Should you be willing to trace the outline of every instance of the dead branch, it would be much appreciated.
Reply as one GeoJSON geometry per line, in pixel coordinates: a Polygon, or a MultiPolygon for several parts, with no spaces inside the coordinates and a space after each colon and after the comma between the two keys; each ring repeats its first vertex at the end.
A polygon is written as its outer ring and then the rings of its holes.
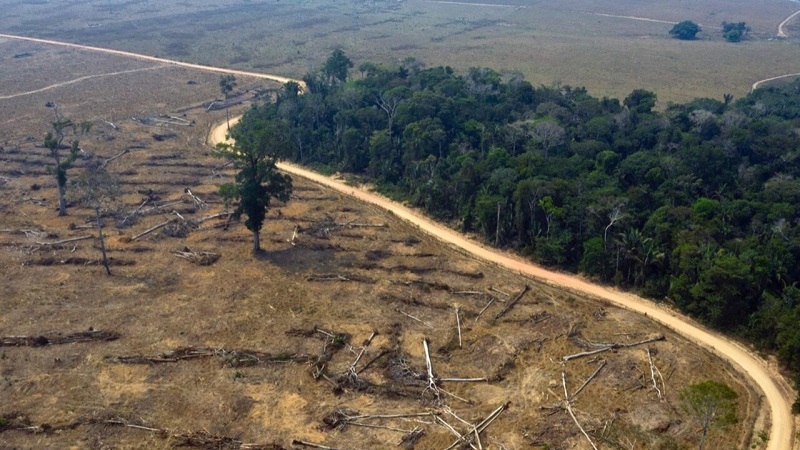
{"type": "Polygon", "coordinates": [[[440,381],[445,382],[487,382],[490,380],[487,378],[454,378],[450,377],[452,378],[440,378],[440,381]]]}
{"type": "Polygon", "coordinates": [[[597,368],[584,382],[569,398],[571,400],[579,394],[597,375],[607,362],[603,359],[597,368]]]}
{"type": "Polygon", "coordinates": [[[324,445],[298,440],[293,440],[292,443],[293,446],[297,446],[327,450],[340,450],[333,447],[329,447],[324,445]]]}
{"type": "Polygon", "coordinates": [[[154,226],[135,236],[131,238],[131,241],[137,240],[139,238],[147,235],[174,222],[178,219],[172,218],[164,222],[154,226]]]}
{"type": "Polygon", "coordinates": [[[572,409],[571,405],[570,398],[567,391],[566,376],[566,371],[562,370],[562,384],[564,389],[565,401],[565,407],[575,423],[578,427],[581,432],[587,439],[594,450],[598,450],[598,449],[588,434],[579,422],[572,409]]]}
{"type": "Polygon", "coordinates": [[[505,296],[506,297],[510,297],[510,294],[502,291],[498,289],[493,286],[490,286],[488,289],[491,291],[493,291],[505,296]]]}
{"type": "Polygon", "coordinates": [[[405,445],[405,448],[409,449],[413,449],[417,442],[425,435],[425,431],[418,427],[413,430],[402,437],[400,441],[397,445],[405,445]]]}
{"type": "Polygon", "coordinates": [[[227,212],[223,212],[223,213],[214,214],[212,215],[200,218],[194,220],[195,223],[199,224],[217,218],[230,215],[231,214],[227,212]]]}
{"type": "Polygon", "coordinates": [[[84,240],[91,239],[95,236],[88,235],[90,236],[85,236],[73,238],[52,242],[36,242],[37,245],[46,246],[55,246],[64,244],[84,240]]]}
{"type": "Polygon", "coordinates": [[[195,264],[203,266],[211,265],[220,258],[220,254],[206,251],[193,251],[187,247],[184,247],[184,249],[180,251],[175,251],[172,253],[176,256],[189,261],[195,264]]]}
{"type": "Polygon", "coordinates": [[[427,369],[428,381],[428,386],[425,390],[431,390],[438,401],[439,398],[439,390],[436,384],[436,379],[433,372],[430,356],[427,338],[423,338],[423,345],[425,356],[427,369]]]}
{"type": "Polygon", "coordinates": [[[130,149],[127,148],[120,153],[105,160],[104,161],[100,166],[101,169],[106,167],[108,163],[109,163],[115,160],[128,153],[129,153],[130,149]]]}
{"type": "Polygon", "coordinates": [[[491,296],[491,298],[484,308],[482,309],[476,317],[475,320],[475,322],[477,322],[481,315],[492,305],[495,300],[497,300],[496,297],[491,296]]]}
{"type": "Polygon", "coordinates": [[[458,338],[459,348],[463,347],[462,346],[462,338],[461,325],[459,313],[459,306],[455,304],[455,312],[457,323],[458,338]]]}
{"type": "Polygon", "coordinates": [[[455,295],[478,296],[482,296],[486,294],[485,293],[481,291],[477,291],[465,290],[463,291],[455,291],[451,293],[455,295]]]}
{"type": "MultiPolygon", "coordinates": [[[[491,413],[481,422],[474,426],[475,433],[479,434],[483,431],[505,410],[509,407],[510,403],[505,403],[496,409],[491,413]]],[[[450,450],[457,446],[468,438],[465,435],[461,437],[448,447],[444,450],[450,450]]],[[[472,447],[471,435],[467,442],[472,447]]],[[[469,433],[474,433],[471,429],[469,433]]]]}
{"type": "Polygon", "coordinates": [[[369,361],[360,369],[357,370],[356,373],[359,374],[366,370],[369,367],[376,361],[390,352],[387,350],[383,349],[379,354],[374,357],[369,361]]]}
{"type": "Polygon", "coordinates": [[[207,207],[207,203],[194,194],[189,188],[185,188],[185,189],[184,193],[190,197],[191,198],[194,205],[197,209],[203,209],[207,207]]]}
{"type": "Polygon", "coordinates": [[[510,311],[516,304],[525,294],[531,288],[526,284],[523,288],[520,293],[519,293],[511,300],[507,303],[504,309],[494,316],[493,320],[496,321],[510,311]]]}
{"type": "Polygon", "coordinates": [[[566,362],[571,360],[604,352],[612,349],[627,348],[633,347],[666,339],[663,335],[656,335],[658,336],[634,343],[616,343],[604,344],[605,346],[598,349],[569,355],[562,357],[562,360],[566,362]]]}
{"type": "Polygon", "coordinates": [[[433,326],[423,321],[416,317],[401,310],[397,308],[394,310],[402,314],[407,317],[412,319],[430,328],[433,328],[433,326]]]}
{"type": "Polygon", "coordinates": [[[646,351],[649,363],[651,374],[651,378],[653,386],[657,393],[658,398],[661,399],[662,397],[662,393],[657,384],[656,380],[655,369],[655,365],[652,358],[650,348],[647,348],[646,351]]]}

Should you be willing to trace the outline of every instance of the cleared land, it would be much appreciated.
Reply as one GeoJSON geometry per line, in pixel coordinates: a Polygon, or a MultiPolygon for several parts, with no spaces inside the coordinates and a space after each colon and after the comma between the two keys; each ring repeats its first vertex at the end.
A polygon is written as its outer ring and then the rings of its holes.
{"type": "MultiPolygon", "coordinates": [[[[774,39],[778,25],[799,7],[788,0],[708,0],[701,2],[639,0],[582,2],[502,1],[498,7],[485,6],[493,2],[440,2],[408,1],[336,2],[331,0],[290,2],[273,0],[243,3],[231,0],[167,4],[153,1],[69,2],[54,9],[48,2],[0,0],[0,7],[9,13],[0,18],[0,31],[103,46],[212,65],[296,76],[320,64],[334,48],[341,47],[358,63],[368,60],[396,64],[411,56],[433,64],[447,64],[462,70],[478,63],[503,71],[519,71],[535,84],[560,83],[587,87],[593,94],[623,97],[637,87],[656,91],[663,102],[689,100],[696,97],[722,98],[722,94],[744,95],[756,80],[799,71],[800,47],[795,39],[774,39]],[[723,21],[746,21],[752,28],[752,40],[736,45],[724,42],[714,29],[723,21]],[[697,42],[680,42],[668,37],[669,23],[687,19],[701,23],[706,31],[697,42]],[[613,15],[646,18],[662,22],[633,20],[613,15]]],[[[788,24],[789,35],[796,19],[788,24]]]]}
{"type": "MultiPolygon", "coordinates": [[[[688,446],[697,429],[679,408],[678,387],[709,378],[725,382],[739,393],[740,424],[732,433],[714,435],[709,447],[749,447],[759,399],[727,364],[644,317],[568,293],[472,259],[442,245],[388,214],[301,180],[290,204],[272,210],[264,238],[268,250],[257,259],[249,255],[249,233],[238,223],[227,231],[212,219],[195,228],[187,222],[223,210],[216,188],[223,174],[203,143],[210,125],[222,119],[221,111],[207,112],[204,103],[217,96],[216,76],[172,67],[169,78],[149,71],[86,80],[82,95],[67,87],[0,101],[20,118],[0,124],[3,194],[0,204],[0,264],[3,336],[41,336],[48,341],[80,340],[86,330],[104,330],[117,339],[43,346],[11,346],[0,349],[0,393],[13,410],[3,412],[4,422],[33,429],[2,432],[7,446],[168,447],[198,440],[287,445],[295,438],[345,448],[382,448],[396,445],[403,432],[352,425],[334,430],[323,425],[342,425],[331,412],[373,414],[424,412],[437,403],[436,393],[428,389],[422,339],[429,338],[434,372],[440,377],[487,377],[489,382],[467,383],[440,381],[439,401],[473,424],[509,400],[511,404],[483,435],[489,443],[521,447],[537,442],[584,448],[587,444],[563,409],[562,370],[571,393],[605,361],[605,366],[572,403],[578,418],[597,441],[614,446],[634,438],[644,449],[672,441],[688,446]],[[119,211],[106,216],[114,277],[106,277],[96,265],[97,251],[92,240],[56,245],[45,244],[92,233],[85,228],[90,212],[75,205],[67,218],[54,217],[55,191],[43,149],[35,147],[46,130],[50,112],[43,102],[54,101],[71,117],[95,121],[94,132],[83,140],[83,149],[105,159],[128,149],[129,153],[108,164],[123,188],[119,211]],[[667,340],[615,350],[561,364],[559,358],[610,343],[628,344],[663,334],[667,340]],[[220,255],[212,265],[200,266],[174,256],[187,247],[220,255]],[[174,216],[173,209],[188,220],[133,241],[135,235],[174,216]],[[664,378],[661,401],[651,383],[647,347],[664,378]],[[153,206],[179,201],[171,207],[142,214],[117,228],[145,199],[153,206]],[[190,121],[192,126],[152,126],[164,114],[190,121]],[[358,382],[342,378],[364,347],[358,382]],[[183,193],[187,186],[209,206],[203,210],[183,193]],[[509,300],[527,284],[531,289],[512,307],[509,300]],[[456,314],[462,324],[462,345],[458,345],[456,314]],[[87,92],[105,102],[86,102],[87,92]],[[363,343],[375,331],[379,332],[368,347],[363,343]]],[[[418,426],[427,432],[417,448],[444,448],[454,439],[444,427],[408,419],[379,423],[408,431],[418,426]]],[[[73,78],[50,79],[47,72],[31,70],[31,90],[73,78]]],[[[35,51],[28,61],[59,56],[32,44],[8,44],[35,51]]],[[[465,433],[464,425],[448,415],[441,417],[465,433]]]]}

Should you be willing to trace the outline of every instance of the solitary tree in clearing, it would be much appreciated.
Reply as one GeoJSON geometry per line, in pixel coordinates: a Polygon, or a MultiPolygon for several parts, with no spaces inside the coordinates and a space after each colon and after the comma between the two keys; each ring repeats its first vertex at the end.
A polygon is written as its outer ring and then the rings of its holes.
{"type": "Polygon", "coordinates": [[[224,97],[225,105],[224,105],[226,113],[226,120],[228,128],[230,131],[229,115],[229,111],[227,103],[230,94],[237,85],[237,82],[235,76],[231,74],[226,74],[220,76],[219,84],[220,90],[224,97]]]}
{"type": "Polygon", "coordinates": [[[57,182],[59,206],[58,215],[62,216],[66,215],[66,200],[67,172],[77,158],[80,150],[79,143],[77,139],[78,131],[85,134],[90,130],[92,124],[87,121],[76,124],[69,119],[61,117],[56,106],[48,103],[54,109],[55,121],[51,122],[52,130],[47,133],[44,139],[44,146],[48,149],[55,164],[52,170],[55,176],[57,182]],[[69,146],[65,146],[64,141],[70,133],[74,138],[69,146]],[[69,153],[66,155],[61,151],[69,148],[69,153]]]}
{"type": "Polygon", "coordinates": [[[111,275],[109,259],[107,255],[103,229],[103,222],[101,216],[104,210],[108,209],[113,201],[117,198],[119,192],[117,183],[115,178],[108,173],[98,161],[94,161],[90,164],[87,164],[87,167],[76,181],[75,185],[78,197],[77,201],[83,204],[93,211],[95,223],[97,228],[103,265],[107,275],[111,275]]]}
{"type": "Polygon", "coordinates": [[[698,439],[698,450],[702,450],[709,432],[712,427],[724,428],[737,422],[736,409],[736,401],[738,394],[725,384],[710,380],[687,386],[681,393],[681,398],[688,413],[692,415],[700,428],[698,439]]]}
{"type": "Polygon", "coordinates": [[[700,26],[692,21],[687,20],[678,23],[670,30],[669,34],[675,38],[683,40],[694,40],[696,36],[701,30],[700,26]]]}
{"type": "Polygon", "coordinates": [[[739,42],[744,39],[745,39],[750,30],[750,29],[745,22],[729,23],[724,21],[721,25],[723,36],[726,41],[731,42],[739,42]]]}
{"type": "Polygon", "coordinates": [[[252,109],[231,131],[231,136],[234,140],[233,144],[224,143],[218,144],[219,155],[231,161],[238,170],[234,183],[229,183],[220,187],[220,194],[227,199],[239,199],[239,204],[233,212],[234,219],[240,217],[242,213],[247,215],[246,226],[253,234],[253,253],[261,251],[259,233],[263,226],[267,212],[273,198],[283,202],[287,202],[292,191],[292,179],[287,175],[280,173],[276,166],[280,154],[287,147],[283,139],[286,134],[280,131],[277,118],[270,119],[264,116],[261,109],[252,109]]]}

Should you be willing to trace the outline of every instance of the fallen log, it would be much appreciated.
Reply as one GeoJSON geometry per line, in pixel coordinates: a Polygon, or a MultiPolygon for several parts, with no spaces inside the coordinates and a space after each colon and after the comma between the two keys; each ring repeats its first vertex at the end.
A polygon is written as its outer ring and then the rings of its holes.
{"type": "Polygon", "coordinates": [[[562,370],[562,382],[564,390],[565,400],[565,406],[567,410],[574,422],[577,426],[581,432],[587,439],[594,450],[598,450],[591,438],[582,426],[575,415],[572,409],[569,394],[568,396],[566,381],[566,372],[562,370]]]}
{"type": "Polygon", "coordinates": [[[37,242],[36,245],[47,246],[55,246],[64,244],[74,242],[91,239],[95,237],[90,235],[88,236],[84,236],[66,239],[58,241],[52,242],[37,242]]]}
{"type": "Polygon", "coordinates": [[[131,241],[134,241],[153,232],[170,224],[176,221],[178,219],[172,218],[164,222],[154,226],[135,236],[131,238],[131,241]]]}
{"type": "Polygon", "coordinates": [[[571,360],[604,352],[609,350],[623,348],[628,348],[637,346],[658,341],[662,341],[666,338],[662,335],[656,335],[658,336],[634,343],[610,343],[598,349],[564,356],[562,360],[566,362],[571,360]]]}
{"type": "Polygon", "coordinates": [[[502,310],[494,316],[493,320],[496,321],[510,311],[516,304],[531,288],[526,284],[523,288],[520,293],[517,294],[514,298],[507,302],[507,303],[503,310],[502,310]]]}
{"type": "Polygon", "coordinates": [[[293,440],[292,443],[293,446],[297,446],[310,448],[314,448],[326,450],[340,450],[338,449],[333,447],[329,447],[324,445],[314,443],[298,440],[293,440]]]}
{"type": "Polygon", "coordinates": [[[95,330],[90,330],[86,331],[61,335],[19,336],[10,336],[0,337],[0,346],[22,346],[39,347],[72,343],[99,341],[114,341],[120,337],[119,333],[111,331],[95,330]]]}

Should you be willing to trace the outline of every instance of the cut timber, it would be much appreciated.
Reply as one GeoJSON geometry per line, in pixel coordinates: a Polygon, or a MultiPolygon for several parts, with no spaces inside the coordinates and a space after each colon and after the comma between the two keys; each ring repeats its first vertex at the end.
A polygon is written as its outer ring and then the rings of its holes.
{"type": "Polygon", "coordinates": [[[126,149],[120,153],[105,160],[100,166],[100,168],[105,168],[107,164],[123,156],[128,153],[129,153],[130,149],[126,149]]]}
{"type": "MultiPolygon", "coordinates": [[[[504,411],[510,406],[510,403],[505,403],[496,409],[491,413],[482,421],[474,426],[475,430],[478,434],[482,432],[504,411]]],[[[462,443],[466,443],[472,446],[471,439],[473,430],[470,430],[470,436],[464,435],[454,442],[448,447],[444,450],[450,450],[458,446],[462,443]]]]}
{"type": "Polygon", "coordinates": [[[173,218],[166,221],[150,228],[139,234],[131,238],[131,241],[137,240],[139,238],[147,235],[151,233],[172,223],[177,220],[173,218]]]}
{"type": "Polygon", "coordinates": [[[570,398],[567,392],[566,377],[566,372],[562,370],[562,382],[564,390],[565,398],[565,405],[567,410],[574,422],[578,427],[581,432],[587,439],[594,450],[598,450],[591,438],[579,422],[572,409],[571,405],[570,398]]]}
{"type": "Polygon", "coordinates": [[[604,359],[599,365],[596,370],[592,373],[580,387],[569,397],[570,401],[580,393],[597,375],[600,371],[606,364],[606,362],[604,359]]]}
{"type": "Polygon", "coordinates": [[[649,363],[651,374],[651,378],[653,386],[657,393],[658,398],[661,399],[662,397],[662,393],[657,384],[656,379],[656,373],[655,365],[652,358],[650,349],[647,347],[646,351],[649,363]]]}
{"type": "Polygon", "coordinates": [[[506,306],[499,313],[494,316],[493,320],[496,321],[510,311],[523,296],[529,291],[530,287],[526,284],[521,291],[521,292],[517,294],[514,298],[507,302],[506,306]]]}
{"type": "Polygon", "coordinates": [[[425,356],[427,369],[428,381],[428,385],[427,389],[429,389],[433,391],[436,398],[439,399],[439,390],[436,384],[436,379],[433,372],[430,356],[428,342],[427,338],[423,338],[423,345],[425,356]]]}
{"type": "Polygon", "coordinates": [[[85,236],[73,238],[52,242],[37,242],[36,245],[47,246],[55,246],[73,242],[75,242],[94,238],[94,236],[88,235],[90,236],[85,236]]]}
{"type": "Polygon", "coordinates": [[[340,450],[336,448],[323,445],[299,440],[293,440],[292,443],[293,446],[298,446],[310,448],[314,448],[326,450],[340,450]]]}
{"type": "Polygon", "coordinates": [[[624,348],[628,348],[658,341],[666,340],[663,335],[656,335],[658,336],[641,341],[627,344],[625,343],[612,343],[598,349],[565,356],[561,359],[566,362],[571,360],[600,353],[613,349],[624,348]]]}

